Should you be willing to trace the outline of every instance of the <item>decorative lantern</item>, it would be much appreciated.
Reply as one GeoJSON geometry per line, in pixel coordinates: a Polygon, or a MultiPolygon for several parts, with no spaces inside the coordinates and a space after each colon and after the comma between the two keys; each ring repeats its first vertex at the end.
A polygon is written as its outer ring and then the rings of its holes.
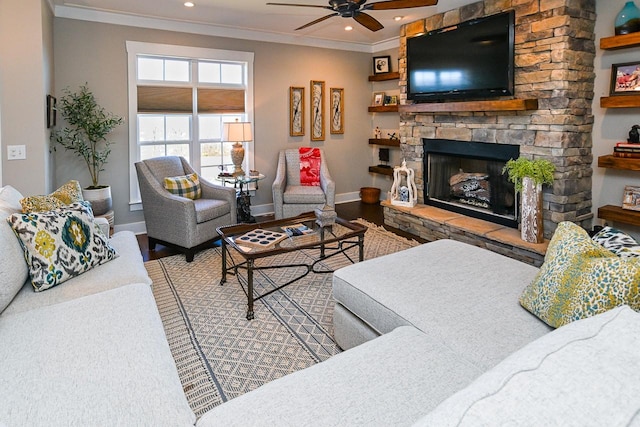
{"type": "Polygon", "coordinates": [[[414,207],[417,202],[417,191],[414,176],[414,171],[406,166],[406,160],[403,160],[401,166],[394,168],[394,181],[389,194],[389,199],[392,205],[395,205],[409,207],[414,207]]]}

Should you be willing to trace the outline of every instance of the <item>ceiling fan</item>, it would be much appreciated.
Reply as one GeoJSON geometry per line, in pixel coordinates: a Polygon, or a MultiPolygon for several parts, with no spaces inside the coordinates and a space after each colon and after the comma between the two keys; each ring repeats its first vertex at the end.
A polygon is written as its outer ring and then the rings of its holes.
{"type": "Polygon", "coordinates": [[[326,9],[334,11],[332,13],[308,23],[295,30],[300,30],[321,22],[327,19],[337,16],[345,18],[352,18],[365,27],[374,32],[384,28],[382,24],[370,15],[364,12],[368,10],[389,10],[420,7],[436,5],[439,0],[393,0],[381,1],[374,3],[366,4],[367,0],[329,0],[329,6],[269,2],[267,5],[287,6],[296,7],[309,7],[326,9]]]}

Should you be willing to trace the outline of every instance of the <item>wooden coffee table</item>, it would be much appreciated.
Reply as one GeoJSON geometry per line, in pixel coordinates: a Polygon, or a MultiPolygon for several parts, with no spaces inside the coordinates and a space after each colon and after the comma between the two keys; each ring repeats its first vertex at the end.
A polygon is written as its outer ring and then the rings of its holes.
{"type": "Polygon", "coordinates": [[[248,308],[246,316],[248,320],[254,319],[254,302],[306,276],[309,272],[320,273],[331,273],[333,270],[317,270],[316,265],[325,259],[342,254],[353,263],[357,262],[350,258],[346,251],[357,246],[359,251],[358,262],[363,261],[363,249],[364,235],[367,227],[361,224],[337,218],[333,227],[319,227],[316,223],[315,213],[311,212],[295,217],[252,224],[246,224],[218,227],[217,230],[221,237],[222,245],[222,277],[219,285],[225,284],[228,274],[239,276],[241,270],[246,271],[248,308]],[[306,271],[271,290],[258,296],[254,296],[253,276],[255,271],[290,267],[306,267],[306,271]],[[319,249],[319,257],[304,264],[292,264],[273,266],[256,266],[255,260],[302,249],[319,249]],[[264,230],[263,235],[274,240],[280,239],[279,233],[284,233],[284,229],[298,224],[304,224],[310,229],[310,234],[288,236],[274,244],[267,244],[264,238],[265,246],[261,246],[260,239],[249,244],[242,241],[241,237],[257,230],[264,230]],[[241,257],[242,262],[236,263],[231,256],[231,249],[241,257]]]}

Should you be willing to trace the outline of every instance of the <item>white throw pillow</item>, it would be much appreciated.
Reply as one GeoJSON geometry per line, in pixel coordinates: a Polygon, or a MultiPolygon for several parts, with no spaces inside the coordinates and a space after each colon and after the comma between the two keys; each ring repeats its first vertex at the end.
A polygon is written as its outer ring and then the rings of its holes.
{"type": "Polygon", "coordinates": [[[24,197],[16,189],[10,186],[0,187],[0,313],[6,308],[27,280],[28,276],[28,269],[20,243],[6,220],[12,214],[21,212],[21,207],[20,200],[24,197]]]}
{"type": "Polygon", "coordinates": [[[627,306],[621,306],[610,311],[565,325],[534,341],[511,355],[477,379],[469,386],[447,399],[427,415],[416,422],[414,426],[548,426],[552,425],[573,426],[622,426],[639,425],[640,419],[640,315],[627,306]]]}

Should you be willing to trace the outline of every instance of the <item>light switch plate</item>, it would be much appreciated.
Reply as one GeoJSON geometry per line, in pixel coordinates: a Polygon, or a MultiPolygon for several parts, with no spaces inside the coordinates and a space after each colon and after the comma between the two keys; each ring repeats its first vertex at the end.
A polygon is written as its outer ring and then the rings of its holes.
{"type": "Polygon", "coordinates": [[[7,148],[7,159],[10,160],[15,160],[26,159],[26,146],[24,145],[8,145],[7,148]]]}

